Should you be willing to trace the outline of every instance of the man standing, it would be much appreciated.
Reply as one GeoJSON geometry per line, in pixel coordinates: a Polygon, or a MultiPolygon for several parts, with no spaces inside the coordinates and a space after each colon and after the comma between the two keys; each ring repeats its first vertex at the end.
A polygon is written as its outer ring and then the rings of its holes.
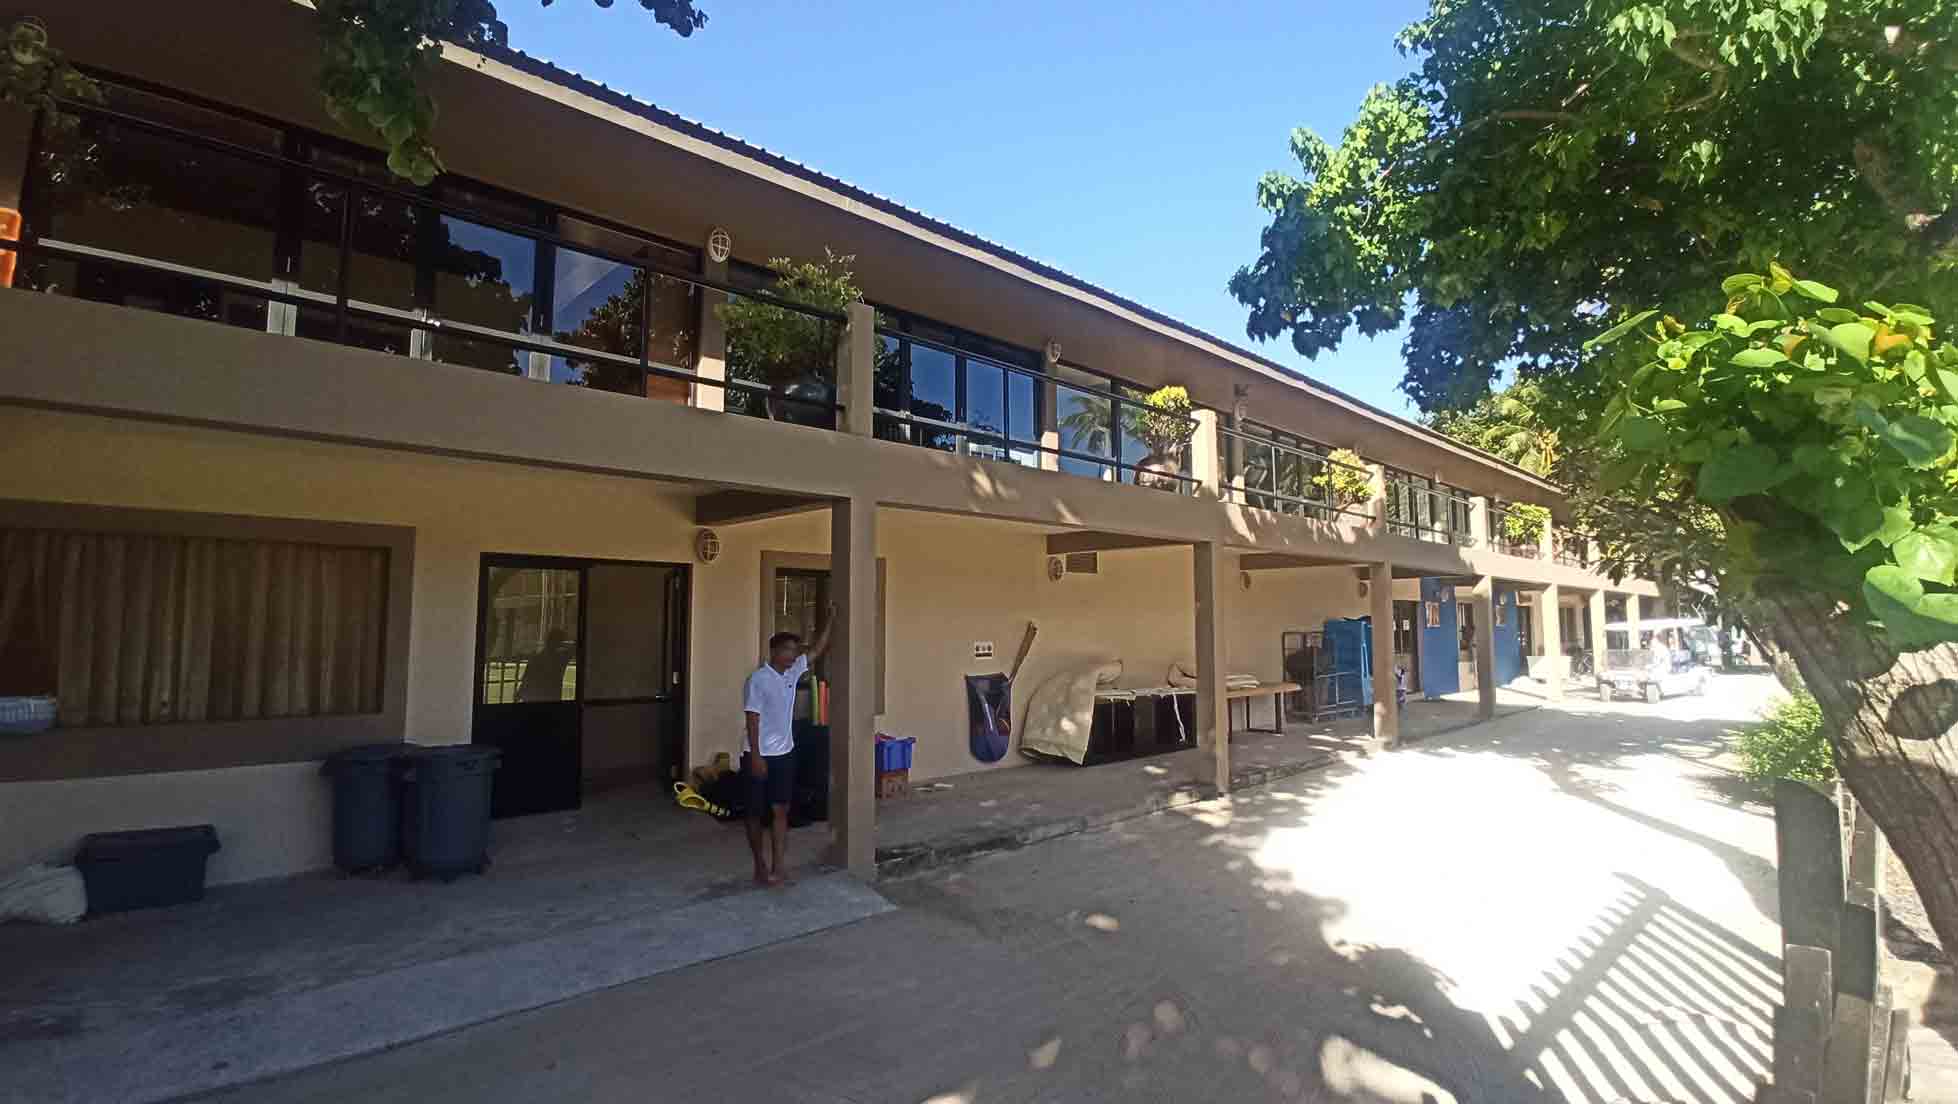
{"type": "Polygon", "coordinates": [[[755,882],[776,887],[785,881],[787,837],[795,771],[793,717],[796,690],[812,659],[820,659],[828,649],[836,609],[832,603],[814,643],[805,650],[802,640],[795,633],[781,632],[770,637],[768,660],[749,676],[744,689],[745,737],[742,769],[747,778],[746,828],[754,863],[755,882]]]}

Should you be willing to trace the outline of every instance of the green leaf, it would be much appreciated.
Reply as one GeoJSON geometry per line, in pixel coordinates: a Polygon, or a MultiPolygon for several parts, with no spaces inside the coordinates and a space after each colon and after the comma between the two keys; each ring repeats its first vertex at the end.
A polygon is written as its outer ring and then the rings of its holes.
{"type": "Polygon", "coordinates": [[[1629,449],[1636,451],[1650,451],[1663,448],[1668,438],[1668,432],[1664,423],[1652,418],[1636,415],[1623,418],[1617,425],[1616,432],[1621,442],[1629,449]]]}
{"type": "Polygon", "coordinates": [[[1859,361],[1867,361],[1870,345],[1875,335],[1872,329],[1860,322],[1846,322],[1831,327],[1822,334],[1828,342],[1839,350],[1859,361]]]}
{"type": "Polygon", "coordinates": [[[1864,578],[1864,597],[1871,610],[1892,638],[1891,643],[1902,649],[1920,648],[1947,642],[1958,642],[1958,594],[1927,595],[1918,579],[1902,567],[1882,565],[1869,569],[1864,578]]]}
{"type": "Polygon", "coordinates": [[[1762,347],[1755,347],[1742,350],[1731,359],[1731,363],[1743,367],[1754,369],[1770,367],[1787,361],[1788,357],[1777,349],[1762,347]]]}
{"type": "Polygon", "coordinates": [[[1678,399],[1666,398],[1655,402],[1652,408],[1655,413],[1675,412],[1688,409],[1688,403],[1678,399]]]}
{"type": "Polygon", "coordinates": [[[1852,311],[1837,307],[1828,307],[1820,309],[1815,312],[1815,317],[1832,324],[1849,323],[1857,322],[1860,318],[1852,311]]]}
{"type": "Polygon", "coordinates": [[[1745,336],[1749,331],[1749,323],[1738,316],[1728,313],[1720,313],[1712,316],[1712,320],[1720,330],[1745,336]]]}
{"type": "Polygon", "coordinates": [[[1762,276],[1755,274],[1737,274],[1724,279],[1721,285],[1722,292],[1731,297],[1753,290],[1762,286],[1766,282],[1762,276]]]}
{"type": "Polygon", "coordinates": [[[1918,414],[1905,414],[1878,431],[1878,435],[1905,457],[1912,466],[1922,468],[1932,466],[1951,449],[1953,442],[1952,430],[1941,423],[1918,414]]]}
{"type": "Polygon", "coordinates": [[[1934,370],[1932,374],[1944,391],[1947,397],[1958,402],[1958,373],[1945,368],[1939,368],[1934,370]]]}
{"type": "Polygon", "coordinates": [[[1811,299],[1827,303],[1833,303],[1839,298],[1836,290],[1818,282],[1809,280],[1798,279],[1792,282],[1794,289],[1811,299]]]}
{"type": "Polygon", "coordinates": [[[1896,504],[1884,508],[1884,524],[1876,538],[1888,548],[1913,531],[1914,522],[1912,512],[1907,504],[1896,504]]]}
{"type": "Polygon", "coordinates": [[[1583,348],[1589,349],[1614,343],[1638,327],[1642,323],[1658,314],[1658,310],[1646,310],[1632,316],[1609,329],[1604,333],[1585,342],[1583,348]]]}
{"type": "Polygon", "coordinates": [[[1836,533],[1845,550],[1854,553],[1878,539],[1886,523],[1885,513],[1876,502],[1865,499],[1850,504],[1845,508],[1830,512],[1825,520],[1836,533]]]}
{"type": "Polygon", "coordinates": [[[1897,565],[1921,580],[1951,585],[1954,580],[1954,570],[1958,568],[1958,529],[1943,525],[1924,526],[1898,540],[1892,547],[1892,553],[1897,565]]]}
{"type": "Polygon", "coordinates": [[[1699,496],[1709,503],[1723,503],[1742,496],[1768,490],[1787,476],[1781,469],[1777,452],[1768,445],[1752,444],[1739,446],[1716,453],[1699,471],[1697,483],[1699,496]]]}

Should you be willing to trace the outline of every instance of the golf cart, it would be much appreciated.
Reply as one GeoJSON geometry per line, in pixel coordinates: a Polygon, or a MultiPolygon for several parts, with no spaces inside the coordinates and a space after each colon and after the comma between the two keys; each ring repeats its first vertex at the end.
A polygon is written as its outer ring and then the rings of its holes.
{"type": "Polygon", "coordinates": [[[1667,696],[1703,694],[1710,679],[1709,667],[1683,642],[1691,640],[1693,629],[1705,627],[1698,618],[1645,619],[1635,625],[1628,622],[1606,623],[1605,631],[1646,634],[1659,641],[1669,629],[1682,644],[1674,648],[1654,647],[1608,650],[1597,674],[1601,700],[1610,701],[1617,697],[1640,698],[1655,705],[1667,696]]]}

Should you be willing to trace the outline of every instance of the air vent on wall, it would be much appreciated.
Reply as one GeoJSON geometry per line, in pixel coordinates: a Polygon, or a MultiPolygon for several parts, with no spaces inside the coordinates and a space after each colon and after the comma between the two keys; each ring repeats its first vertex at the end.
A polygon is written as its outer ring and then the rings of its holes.
{"type": "Polygon", "coordinates": [[[1091,575],[1098,574],[1098,552],[1072,552],[1065,556],[1065,568],[1068,575],[1078,574],[1091,575]]]}

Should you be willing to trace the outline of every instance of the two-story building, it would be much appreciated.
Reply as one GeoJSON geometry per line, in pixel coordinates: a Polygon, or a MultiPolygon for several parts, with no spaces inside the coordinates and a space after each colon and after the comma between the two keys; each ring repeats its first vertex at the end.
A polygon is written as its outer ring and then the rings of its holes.
{"type": "MultiPolygon", "coordinates": [[[[1172,663],[1198,671],[1197,728],[1229,783],[1227,674],[1288,677],[1287,633],[1313,634],[1330,618],[1371,616],[1375,684],[1392,685],[1396,666],[1427,696],[1477,688],[1488,710],[1498,683],[1535,672],[1558,694],[1565,650],[1598,640],[1610,601],[1657,593],[1592,571],[1554,485],[1104,289],[850,184],[523,55],[448,49],[432,80],[448,174],[420,189],[388,174],[377,151],[333,125],[318,96],[312,10],[288,0],[75,1],[32,12],[106,94],[49,116],[0,115],[0,207],[22,214],[0,327],[0,698],[55,697],[54,728],[0,738],[0,866],[68,855],[83,832],[186,822],[216,822],[225,841],[213,877],[239,881],[326,865],[329,834],[322,755],[370,741],[496,742],[504,812],[564,809],[595,788],[667,776],[740,746],[739,686],[775,629],[813,630],[833,603],[840,640],[800,707],[833,729],[832,826],[840,859],[868,870],[875,832],[869,742],[877,730],[917,737],[914,778],[973,771],[964,676],[1004,669],[1030,621],[1040,632],[1018,686],[1081,662],[1119,660],[1135,685],[1158,685],[1172,663]],[[866,301],[832,312],[775,295],[769,259],[819,260],[844,256],[866,301]],[[1197,405],[1187,420],[1146,403],[1164,385],[1184,386],[1197,405]],[[1548,506],[1554,522],[1533,532],[1504,520],[1514,503],[1548,506]]],[[[1372,707],[1377,738],[1396,739],[1394,695],[1372,707]]]]}

